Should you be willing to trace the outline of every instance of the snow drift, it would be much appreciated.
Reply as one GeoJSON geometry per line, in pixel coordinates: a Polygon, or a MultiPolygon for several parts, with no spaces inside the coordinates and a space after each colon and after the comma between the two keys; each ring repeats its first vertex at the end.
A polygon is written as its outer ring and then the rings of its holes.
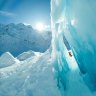
{"type": "Polygon", "coordinates": [[[18,60],[23,61],[33,56],[35,56],[35,52],[34,52],[30,50],[31,51],[21,53],[21,54],[17,56],[17,59],[20,59],[18,60]]]}
{"type": "Polygon", "coordinates": [[[12,56],[9,52],[7,52],[3,54],[0,56],[0,68],[2,68],[10,66],[14,64],[16,64],[20,63],[19,60],[18,60],[12,56]]]}
{"type": "Polygon", "coordinates": [[[36,53],[35,58],[34,56],[34,60],[32,55],[28,61],[27,59],[22,62],[20,60],[20,63],[18,64],[11,65],[10,67],[0,68],[0,96],[61,96],[61,94],[59,90],[58,91],[57,83],[56,79],[54,77],[54,73],[52,69],[53,69],[52,59],[49,51],[45,52],[47,53],[43,53],[41,56],[39,53],[36,53]]]}

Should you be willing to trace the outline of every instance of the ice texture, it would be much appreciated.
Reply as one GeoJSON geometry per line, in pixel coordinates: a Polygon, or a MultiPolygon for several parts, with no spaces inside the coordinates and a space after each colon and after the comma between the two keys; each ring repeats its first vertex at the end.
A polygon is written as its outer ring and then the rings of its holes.
{"type": "MultiPolygon", "coordinates": [[[[59,90],[58,89],[56,79],[54,79],[54,74],[52,69],[53,67],[52,61],[51,57],[50,59],[51,55],[48,51],[43,54],[36,53],[35,57],[31,56],[30,59],[25,58],[27,59],[23,61],[20,61],[20,64],[18,64],[10,65],[9,67],[1,68],[0,69],[0,96],[61,96],[61,94],[59,90]]],[[[33,52],[29,51],[31,52],[27,52],[31,54],[33,52]]]]}
{"type": "MultiPolygon", "coordinates": [[[[77,74],[81,76],[84,82],[84,85],[88,87],[90,89],[90,93],[91,92],[96,91],[96,43],[95,45],[96,39],[96,1],[92,0],[51,0],[51,19],[52,37],[52,43],[54,62],[54,67],[57,73],[57,79],[61,79],[57,81],[62,83],[64,90],[67,90],[69,80],[68,74],[72,68],[69,66],[72,65],[72,62],[69,63],[70,59],[66,58],[66,54],[68,50],[68,49],[65,43],[64,44],[65,39],[62,39],[65,37],[69,44],[71,48],[73,54],[77,63],[77,66],[75,70],[81,71],[80,72],[80,74],[77,74]]],[[[91,96],[87,94],[89,92],[88,90],[85,94],[79,96],[91,96]]],[[[79,89],[81,90],[81,86],[79,89]]],[[[76,96],[78,95],[74,95],[72,96],[76,96]]],[[[60,86],[60,85],[61,84],[57,85],[60,86]]],[[[69,96],[71,96],[70,94],[69,96]]],[[[73,87],[74,89],[74,86],[73,87]]],[[[69,88],[70,90],[70,87],[69,88]]],[[[93,93],[92,95],[93,96],[93,93]]]]}
{"type": "Polygon", "coordinates": [[[35,56],[35,52],[34,52],[31,50],[27,52],[24,52],[16,57],[18,58],[16,59],[20,59],[18,60],[23,61],[33,56],[35,56]]]}
{"type": "Polygon", "coordinates": [[[20,63],[18,59],[14,58],[11,53],[7,52],[6,52],[0,56],[0,68],[2,68],[10,66],[14,64],[16,64],[20,63]]]}

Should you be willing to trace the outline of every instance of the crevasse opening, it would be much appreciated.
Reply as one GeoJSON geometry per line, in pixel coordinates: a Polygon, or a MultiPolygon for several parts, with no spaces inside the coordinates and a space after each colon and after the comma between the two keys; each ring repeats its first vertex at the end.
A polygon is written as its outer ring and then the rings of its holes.
{"type": "MultiPolygon", "coordinates": [[[[51,0],[51,20],[52,38],[52,46],[53,50],[52,54],[54,59],[54,67],[58,85],[59,87],[62,85],[65,91],[70,89],[69,77],[70,72],[74,73],[74,77],[76,76],[75,72],[78,73],[84,84],[90,91],[88,92],[92,92],[96,90],[96,61],[95,63],[96,57],[96,43],[95,45],[96,39],[96,18],[95,20],[96,14],[96,10],[95,5],[96,7],[96,2],[92,0],[87,1],[89,0],[84,1],[80,0],[72,0],[74,1],[68,0],[51,0]],[[71,52],[72,58],[69,53],[69,52],[71,52]]],[[[90,96],[91,95],[86,95],[88,96],[90,96]]],[[[85,95],[87,94],[83,94],[85,95]]],[[[70,94],[69,96],[71,96],[70,94]]]]}

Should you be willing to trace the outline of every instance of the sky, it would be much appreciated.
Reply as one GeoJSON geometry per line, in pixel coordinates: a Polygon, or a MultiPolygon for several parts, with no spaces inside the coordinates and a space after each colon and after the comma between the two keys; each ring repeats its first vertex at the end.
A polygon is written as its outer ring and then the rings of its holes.
{"type": "Polygon", "coordinates": [[[0,23],[6,24],[11,23],[22,23],[31,24],[33,26],[38,22],[42,22],[47,25],[51,24],[50,23],[50,0],[0,0],[0,23]]]}

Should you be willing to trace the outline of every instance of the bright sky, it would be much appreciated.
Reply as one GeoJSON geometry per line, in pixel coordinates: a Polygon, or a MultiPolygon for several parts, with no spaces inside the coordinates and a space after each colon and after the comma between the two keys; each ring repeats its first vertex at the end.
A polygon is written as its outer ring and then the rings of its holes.
{"type": "Polygon", "coordinates": [[[0,0],[0,23],[6,23],[4,24],[13,23],[20,23],[20,22],[33,25],[33,26],[36,25],[37,22],[42,22],[47,25],[51,24],[50,23],[50,0],[0,0]]]}

